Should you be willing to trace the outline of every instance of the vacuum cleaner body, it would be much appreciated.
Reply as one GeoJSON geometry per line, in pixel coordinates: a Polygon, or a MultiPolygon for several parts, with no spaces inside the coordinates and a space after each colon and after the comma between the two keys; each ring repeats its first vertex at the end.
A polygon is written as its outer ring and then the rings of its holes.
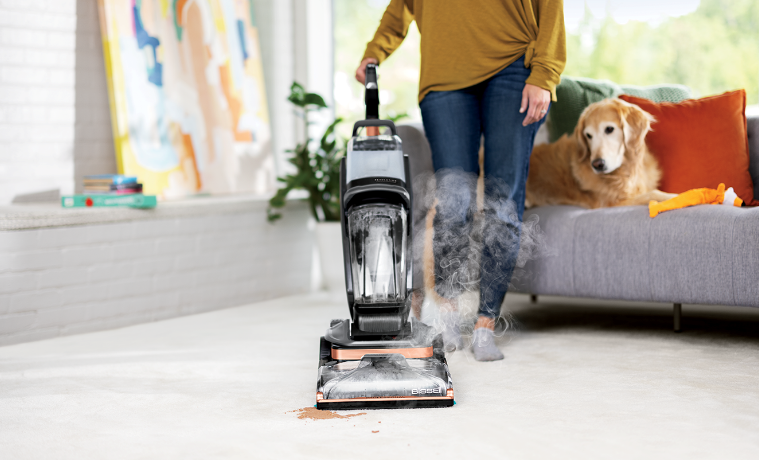
{"type": "Polygon", "coordinates": [[[377,119],[376,68],[371,65],[367,70],[367,120],[356,122],[340,172],[341,225],[347,298],[351,319],[334,320],[321,340],[316,400],[318,409],[388,408],[405,407],[436,407],[453,405],[453,387],[443,350],[442,340],[434,329],[415,319],[409,320],[411,298],[412,250],[412,196],[408,159],[403,153],[401,141],[392,122],[377,119]],[[379,128],[385,127],[390,134],[379,134],[379,128]],[[366,128],[366,135],[359,135],[361,128],[366,128]]]}

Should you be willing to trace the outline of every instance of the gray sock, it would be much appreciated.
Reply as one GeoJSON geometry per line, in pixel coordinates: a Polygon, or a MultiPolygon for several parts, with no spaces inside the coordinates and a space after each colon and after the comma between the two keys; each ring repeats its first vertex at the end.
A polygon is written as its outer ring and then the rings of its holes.
{"type": "Polygon", "coordinates": [[[440,313],[443,325],[443,332],[442,332],[445,351],[450,352],[463,349],[464,346],[460,330],[460,316],[458,311],[445,311],[440,313]]]}
{"type": "Polygon", "coordinates": [[[474,330],[472,348],[476,361],[494,361],[504,359],[504,356],[497,347],[494,340],[494,332],[486,328],[479,328],[474,330]]]}

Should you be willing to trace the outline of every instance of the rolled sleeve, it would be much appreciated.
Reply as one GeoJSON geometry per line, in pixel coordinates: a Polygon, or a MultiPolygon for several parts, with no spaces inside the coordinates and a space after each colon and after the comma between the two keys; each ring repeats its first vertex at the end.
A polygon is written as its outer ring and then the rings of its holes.
{"type": "Polygon", "coordinates": [[[372,40],[368,43],[362,60],[368,58],[376,58],[380,64],[395,51],[401,44],[407,35],[409,27],[414,18],[404,0],[391,0],[383,15],[379,26],[372,40]]]}
{"type": "Polygon", "coordinates": [[[556,87],[560,82],[560,76],[566,66],[566,38],[563,9],[563,0],[539,0],[538,33],[534,54],[530,64],[531,74],[526,83],[540,87],[551,92],[552,100],[556,101],[556,87]]]}

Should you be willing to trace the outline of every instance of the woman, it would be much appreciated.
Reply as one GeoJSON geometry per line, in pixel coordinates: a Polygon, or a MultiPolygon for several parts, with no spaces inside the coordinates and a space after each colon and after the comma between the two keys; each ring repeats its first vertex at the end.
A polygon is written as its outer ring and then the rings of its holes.
{"type": "Polygon", "coordinates": [[[479,172],[478,156],[480,140],[484,134],[486,198],[496,202],[505,197],[515,202],[516,218],[495,215],[485,234],[509,236],[485,242],[481,261],[479,318],[475,326],[473,350],[476,359],[482,361],[504,359],[495,344],[493,329],[515,265],[525,197],[525,186],[534,137],[548,110],[565,64],[565,36],[562,0],[391,0],[356,72],[356,78],[363,83],[367,63],[381,64],[403,41],[411,22],[415,20],[421,35],[421,63],[419,100],[425,131],[431,147],[434,167],[438,178],[438,198],[444,186],[448,198],[459,183],[454,206],[437,206],[434,222],[435,236],[434,244],[436,291],[445,301],[443,337],[448,351],[462,348],[456,300],[464,288],[457,278],[457,262],[467,251],[466,237],[442,242],[441,237],[465,229],[472,220],[473,197],[465,175],[479,172]],[[446,174],[453,171],[465,174],[446,174]]]}

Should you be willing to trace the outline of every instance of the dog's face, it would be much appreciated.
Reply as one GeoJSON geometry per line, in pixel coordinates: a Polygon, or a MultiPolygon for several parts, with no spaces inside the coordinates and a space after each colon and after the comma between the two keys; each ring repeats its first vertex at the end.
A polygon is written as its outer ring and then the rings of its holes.
{"type": "Polygon", "coordinates": [[[583,112],[574,133],[576,140],[582,149],[581,161],[588,161],[592,170],[597,174],[608,174],[616,170],[627,160],[633,160],[641,151],[646,134],[650,131],[650,125],[654,120],[652,116],[638,107],[618,99],[607,99],[591,105],[583,112]]]}

